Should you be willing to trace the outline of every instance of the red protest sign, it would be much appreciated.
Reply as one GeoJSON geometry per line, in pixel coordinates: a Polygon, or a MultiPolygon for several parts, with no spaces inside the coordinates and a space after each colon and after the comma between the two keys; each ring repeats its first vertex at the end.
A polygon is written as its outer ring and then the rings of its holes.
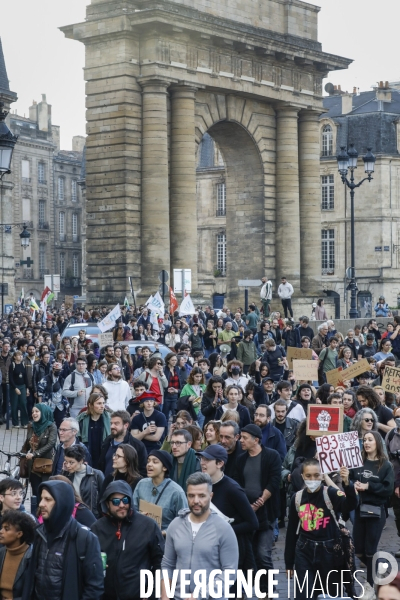
{"type": "Polygon", "coordinates": [[[340,433],[343,431],[343,406],[339,405],[330,405],[314,404],[308,406],[307,423],[307,427],[306,434],[313,436],[323,436],[321,435],[340,433]]]}

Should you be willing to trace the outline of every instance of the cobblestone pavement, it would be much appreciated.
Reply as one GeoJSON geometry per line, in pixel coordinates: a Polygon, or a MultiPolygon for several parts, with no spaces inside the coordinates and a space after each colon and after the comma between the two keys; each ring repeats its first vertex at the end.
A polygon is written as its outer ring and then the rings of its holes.
{"type": "MultiPolygon", "coordinates": [[[[279,598],[293,598],[293,585],[290,589],[290,593],[288,593],[288,584],[285,570],[284,557],[284,549],[286,533],[286,529],[280,529],[279,538],[274,547],[272,554],[274,569],[279,570],[279,575],[276,576],[278,583],[274,590],[279,594],[279,598]]],[[[26,430],[22,429],[11,429],[7,432],[4,424],[0,428],[0,450],[7,452],[15,452],[20,451],[25,439],[26,434],[26,430]]],[[[386,522],[386,526],[383,532],[378,549],[384,551],[388,552],[394,555],[400,548],[400,539],[397,535],[397,532],[394,520],[393,512],[390,508],[389,517],[386,522]]],[[[6,457],[0,454],[0,471],[3,469],[6,457]]],[[[30,511],[30,489],[25,503],[26,509],[30,511]]],[[[11,464],[13,468],[16,463],[16,459],[12,459],[11,464]]],[[[363,575],[359,574],[360,581],[363,579],[363,575]]],[[[358,566],[361,570],[364,567],[358,566]]]]}

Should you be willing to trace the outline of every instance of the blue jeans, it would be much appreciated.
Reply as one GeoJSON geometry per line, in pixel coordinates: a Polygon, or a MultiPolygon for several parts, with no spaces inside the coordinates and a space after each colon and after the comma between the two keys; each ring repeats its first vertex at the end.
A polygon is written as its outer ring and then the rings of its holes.
{"type": "MultiPolygon", "coordinates": [[[[266,570],[273,569],[272,553],[272,549],[274,537],[274,534],[272,526],[266,530],[256,531],[253,538],[253,551],[258,571],[259,570],[264,569],[266,570]]],[[[268,578],[264,574],[260,579],[260,588],[262,592],[268,592],[268,578]]]]}
{"type": "MultiPolygon", "coordinates": [[[[317,571],[324,587],[326,587],[325,593],[333,597],[337,597],[338,593],[336,590],[340,590],[340,571],[331,573],[327,583],[327,576],[330,571],[334,571],[338,568],[334,566],[333,551],[334,540],[330,540],[315,542],[304,536],[300,535],[296,545],[295,564],[295,569],[300,588],[303,584],[303,581],[307,581],[309,585],[305,585],[301,592],[296,582],[296,599],[305,600],[311,598],[311,592],[317,571]],[[309,578],[306,580],[307,574],[309,578]]],[[[316,598],[321,594],[321,590],[316,589],[312,597],[316,598]]],[[[345,573],[345,579],[349,579],[350,573],[345,573]]],[[[317,583],[316,587],[319,587],[317,583]]]]}
{"type": "Polygon", "coordinates": [[[203,429],[204,421],[205,421],[205,417],[201,412],[201,410],[200,409],[197,415],[197,419],[198,425],[201,429],[203,429]]]}
{"type": "Polygon", "coordinates": [[[174,396],[168,397],[168,396],[164,396],[164,403],[162,409],[162,411],[168,422],[170,411],[172,414],[172,416],[174,416],[176,411],[178,396],[174,396]]]}

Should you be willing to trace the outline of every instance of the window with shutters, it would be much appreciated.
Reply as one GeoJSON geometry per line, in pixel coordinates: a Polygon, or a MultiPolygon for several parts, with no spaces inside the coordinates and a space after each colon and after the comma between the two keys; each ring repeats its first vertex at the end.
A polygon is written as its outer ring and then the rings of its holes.
{"type": "Polygon", "coordinates": [[[73,213],[72,216],[72,236],[73,242],[77,242],[78,240],[78,215],[75,213],[73,213]]]}
{"type": "Polygon", "coordinates": [[[217,235],[217,270],[221,276],[226,274],[226,233],[221,233],[217,235]]]}

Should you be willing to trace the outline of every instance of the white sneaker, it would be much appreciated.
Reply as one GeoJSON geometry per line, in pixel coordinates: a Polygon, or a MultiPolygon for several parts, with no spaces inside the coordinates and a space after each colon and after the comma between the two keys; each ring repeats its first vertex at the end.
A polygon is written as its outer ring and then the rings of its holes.
{"type": "Polygon", "coordinates": [[[367,582],[363,584],[364,588],[364,592],[362,596],[361,595],[362,600],[376,600],[376,597],[374,588],[367,582]]]}

